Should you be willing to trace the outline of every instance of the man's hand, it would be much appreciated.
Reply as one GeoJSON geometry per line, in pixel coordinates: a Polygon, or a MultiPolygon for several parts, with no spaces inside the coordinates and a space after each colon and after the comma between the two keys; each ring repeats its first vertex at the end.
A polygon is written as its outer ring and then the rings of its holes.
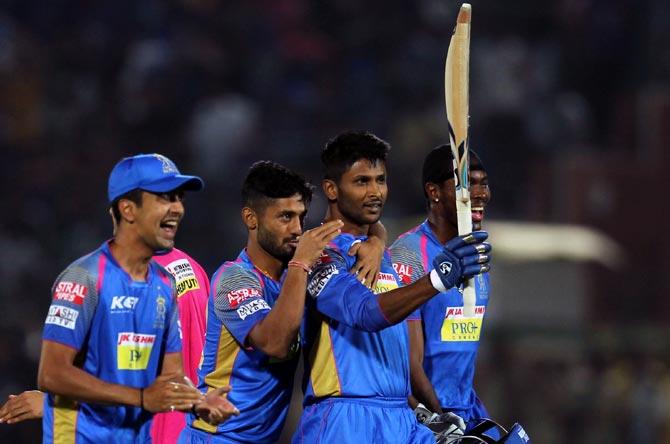
{"type": "Polygon", "coordinates": [[[195,388],[177,381],[176,383],[174,375],[161,375],[148,387],[144,389],[143,398],[143,406],[145,410],[155,413],[179,410],[185,412],[191,411],[192,407],[203,399],[202,394],[195,388]]]}
{"type": "Polygon", "coordinates": [[[206,422],[212,425],[217,425],[222,423],[232,416],[238,416],[240,412],[227,398],[226,394],[231,390],[231,386],[225,386],[208,392],[202,401],[194,406],[195,411],[198,416],[206,422]]]}
{"type": "Polygon", "coordinates": [[[349,272],[356,275],[357,279],[366,286],[372,289],[375,285],[378,278],[382,260],[385,249],[385,245],[383,241],[377,237],[370,237],[364,242],[357,242],[352,245],[348,252],[349,256],[357,256],[356,262],[349,272]]]}
{"type": "Polygon", "coordinates": [[[320,256],[327,244],[340,234],[343,223],[341,220],[334,220],[323,224],[318,227],[306,231],[300,236],[299,241],[294,254],[292,260],[299,262],[311,268],[320,256]]]}
{"type": "Polygon", "coordinates": [[[45,394],[37,390],[25,391],[18,395],[10,395],[7,401],[0,409],[0,423],[14,424],[25,420],[42,418],[43,414],[43,406],[45,394]]]}
{"type": "Polygon", "coordinates": [[[431,272],[431,282],[437,290],[443,292],[458,285],[465,280],[477,274],[489,271],[491,245],[484,242],[488,237],[488,233],[484,231],[476,231],[469,234],[455,237],[446,243],[441,253],[437,255],[433,261],[434,268],[431,272]]]}

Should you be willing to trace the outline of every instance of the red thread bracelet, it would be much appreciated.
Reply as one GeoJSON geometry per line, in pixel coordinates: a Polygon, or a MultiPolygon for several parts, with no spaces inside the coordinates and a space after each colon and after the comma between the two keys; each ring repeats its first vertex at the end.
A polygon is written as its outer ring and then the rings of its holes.
{"type": "Polygon", "coordinates": [[[310,267],[309,267],[305,264],[299,261],[293,260],[292,260],[288,262],[288,266],[291,267],[291,266],[300,268],[304,271],[309,274],[311,271],[310,267]]]}

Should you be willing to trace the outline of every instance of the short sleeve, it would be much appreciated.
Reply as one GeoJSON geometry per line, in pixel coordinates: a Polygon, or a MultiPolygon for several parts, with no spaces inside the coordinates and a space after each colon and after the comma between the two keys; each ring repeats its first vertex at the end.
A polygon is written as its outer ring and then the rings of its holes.
{"type": "Polygon", "coordinates": [[[43,339],[60,343],[78,350],[82,347],[90,327],[98,301],[98,295],[96,278],[85,268],[78,264],[73,264],[64,271],[56,280],[52,288],[52,300],[45,321],[43,333],[43,339]]]}
{"type": "MultiPolygon", "coordinates": [[[[426,274],[423,262],[418,252],[402,242],[395,242],[390,249],[393,267],[399,278],[401,286],[409,285],[415,282],[426,274]]],[[[407,317],[408,321],[422,320],[421,311],[421,307],[419,307],[407,317]]]]}
{"type": "Polygon", "coordinates": [[[213,283],[214,301],[214,310],[217,317],[240,344],[244,344],[251,329],[269,313],[271,308],[263,296],[263,287],[259,279],[252,271],[237,265],[233,265],[221,271],[213,283]]]}

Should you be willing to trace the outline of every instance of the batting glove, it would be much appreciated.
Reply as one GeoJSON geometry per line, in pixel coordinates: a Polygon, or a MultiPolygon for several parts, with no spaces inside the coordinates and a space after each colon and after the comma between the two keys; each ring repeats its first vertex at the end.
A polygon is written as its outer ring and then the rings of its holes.
{"type": "Polygon", "coordinates": [[[469,234],[455,237],[446,243],[441,253],[437,255],[433,261],[433,269],[430,274],[431,283],[435,289],[441,292],[445,292],[450,288],[458,286],[465,280],[475,275],[489,271],[490,267],[490,257],[491,245],[484,242],[488,237],[488,233],[484,231],[476,231],[469,234]]]}

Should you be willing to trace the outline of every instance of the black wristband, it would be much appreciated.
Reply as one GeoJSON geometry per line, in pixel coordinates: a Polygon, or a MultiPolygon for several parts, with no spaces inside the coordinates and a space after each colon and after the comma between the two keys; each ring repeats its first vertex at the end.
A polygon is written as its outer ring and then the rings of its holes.
{"type": "Polygon", "coordinates": [[[200,418],[196,410],[196,406],[194,403],[191,409],[191,413],[197,418],[195,419],[200,419],[200,418]]]}
{"type": "Polygon", "coordinates": [[[144,388],[140,388],[140,407],[143,411],[144,409],[144,405],[143,398],[144,388]]]}

